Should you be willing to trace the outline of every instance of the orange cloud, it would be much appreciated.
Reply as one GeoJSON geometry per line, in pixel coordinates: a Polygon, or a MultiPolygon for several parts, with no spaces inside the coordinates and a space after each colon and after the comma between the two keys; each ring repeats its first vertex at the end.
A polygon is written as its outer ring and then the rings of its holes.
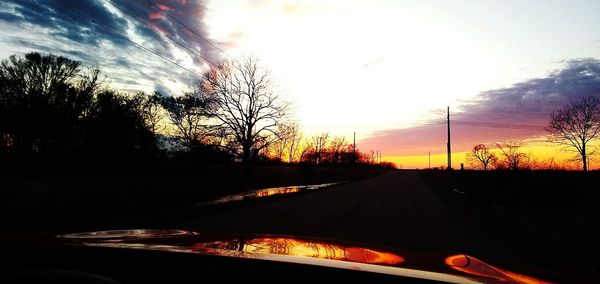
{"type": "MultiPolygon", "coordinates": [[[[161,10],[166,11],[172,11],[170,12],[174,11],[174,9],[167,5],[163,4],[157,4],[157,5],[161,10]]],[[[183,2],[182,4],[184,4],[183,2]]]]}
{"type": "Polygon", "coordinates": [[[149,18],[150,20],[154,20],[163,19],[164,17],[164,15],[162,13],[158,12],[154,12],[149,14],[149,18]]]}

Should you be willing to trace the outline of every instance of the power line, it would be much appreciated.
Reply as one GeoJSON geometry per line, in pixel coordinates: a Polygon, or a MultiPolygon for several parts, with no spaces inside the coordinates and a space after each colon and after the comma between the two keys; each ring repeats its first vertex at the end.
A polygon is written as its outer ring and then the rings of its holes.
{"type": "MultiPolygon", "coordinates": [[[[545,126],[535,125],[516,124],[508,123],[484,122],[479,122],[459,120],[452,120],[454,125],[464,126],[481,127],[493,128],[514,129],[537,130],[545,130],[545,126]]],[[[445,121],[440,121],[440,122],[421,124],[416,126],[431,126],[444,125],[448,123],[445,121]]]]}
{"type": "Polygon", "coordinates": [[[164,36],[178,45],[184,48],[192,53],[197,56],[201,58],[214,66],[218,66],[218,65],[195,51],[187,46],[174,39],[165,33],[164,33],[157,28],[149,24],[145,21],[134,15],[133,15],[117,5],[113,2],[109,0],[102,0],[104,1],[111,4],[112,6],[116,8],[122,12],[135,19],[143,24],[147,27],[153,30],[160,35],[164,36]]]}
{"type": "MultiPolygon", "coordinates": [[[[490,111],[487,110],[483,111],[474,111],[478,113],[489,114],[501,114],[520,115],[551,115],[551,112],[538,112],[518,111],[490,111]]],[[[446,114],[446,110],[433,110],[432,113],[439,114],[446,114]]],[[[466,112],[461,112],[450,116],[454,116],[459,115],[464,113],[466,112]]]]}
{"type": "Polygon", "coordinates": [[[498,128],[513,129],[536,130],[545,130],[545,126],[531,125],[516,124],[504,123],[482,122],[465,121],[461,121],[453,120],[453,123],[459,125],[466,126],[483,127],[498,128]]]}
{"type": "Polygon", "coordinates": [[[521,115],[549,115],[552,113],[548,112],[524,112],[516,111],[512,112],[508,111],[486,111],[483,113],[490,114],[502,114],[521,115]]]}
{"type": "Polygon", "coordinates": [[[150,0],[146,0],[149,4],[156,8],[163,14],[172,19],[181,25],[186,28],[198,37],[219,51],[223,54],[226,55],[226,53],[221,49],[214,44],[209,40],[203,36],[201,35],[178,19],[165,11],[154,2],[154,1],[150,0]]]}
{"type": "Polygon", "coordinates": [[[80,13],[69,8],[65,8],[70,12],[80,16],[86,18],[91,21],[91,23],[95,25],[105,29],[109,31],[115,35],[133,44],[137,47],[143,50],[151,53],[176,66],[194,75],[199,78],[202,78],[202,76],[191,70],[165,57],[150,49],[145,47],[142,45],[115,31],[111,28],[96,22],[90,17],[86,15],[80,13]]]}

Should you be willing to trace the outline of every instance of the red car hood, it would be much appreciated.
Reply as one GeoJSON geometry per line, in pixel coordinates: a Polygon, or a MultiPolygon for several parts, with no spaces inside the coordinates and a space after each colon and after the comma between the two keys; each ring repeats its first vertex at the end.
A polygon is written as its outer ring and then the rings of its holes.
{"type": "Polygon", "coordinates": [[[352,243],[309,238],[267,235],[240,236],[203,234],[189,231],[175,230],[142,230],[124,230],[89,232],[56,236],[54,240],[62,245],[162,251],[236,258],[245,258],[320,266],[361,271],[453,283],[549,283],[535,278],[511,272],[488,264],[473,257],[461,254],[441,256],[423,255],[411,255],[391,249],[361,245],[352,243]]]}

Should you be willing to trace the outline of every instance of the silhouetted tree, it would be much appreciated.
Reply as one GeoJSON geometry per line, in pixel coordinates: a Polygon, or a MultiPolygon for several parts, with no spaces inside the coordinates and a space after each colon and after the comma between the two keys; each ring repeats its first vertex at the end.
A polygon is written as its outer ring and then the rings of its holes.
{"type": "Polygon", "coordinates": [[[272,88],[270,74],[258,65],[257,59],[252,58],[247,58],[240,60],[233,60],[227,61],[218,67],[213,67],[205,73],[204,79],[198,83],[202,94],[210,99],[214,106],[210,113],[219,121],[222,128],[227,130],[228,134],[237,146],[234,150],[241,157],[243,162],[246,163],[263,148],[267,146],[276,139],[274,135],[278,126],[287,114],[288,105],[272,88]]]}
{"type": "Polygon", "coordinates": [[[89,115],[89,109],[92,103],[94,94],[98,87],[99,70],[90,68],[87,73],[80,68],[80,62],[71,60],[65,57],[35,53],[29,53],[23,57],[11,56],[0,64],[0,133],[4,140],[1,146],[7,150],[20,153],[58,152],[65,151],[78,147],[81,140],[81,120],[89,115]]]}
{"type": "Polygon", "coordinates": [[[275,133],[274,134],[276,140],[270,144],[270,145],[263,149],[262,153],[278,161],[284,161],[286,158],[289,163],[294,162],[298,153],[301,142],[302,136],[297,122],[284,122],[279,124],[275,133]]]}
{"type": "Polygon", "coordinates": [[[374,150],[370,150],[369,153],[368,159],[368,163],[373,164],[374,164],[376,160],[375,156],[375,152],[374,150]]]}
{"type": "Polygon", "coordinates": [[[64,161],[76,158],[78,162],[94,163],[105,161],[110,158],[121,160],[141,154],[151,154],[155,147],[155,142],[144,121],[143,114],[143,107],[140,100],[108,90],[100,91],[99,69],[81,67],[81,63],[61,56],[30,53],[22,57],[12,56],[0,63],[0,149],[16,157],[16,161],[25,162],[34,161],[23,157],[32,157],[39,161],[64,161]]]}
{"type": "Polygon", "coordinates": [[[589,142],[596,138],[600,130],[600,99],[591,96],[582,99],[555,111],[551,115],[551,119],[550,124],[547,130],[550,134],[548,141],[574,148],[580,156],[583,166],[583,172],[588,171],[588,158],[590,151],[589,142]]]}
{"type": "Polygon", "coordinates": [[[164,128],[161,124],[164,117],[165,111],[161,104],[164,99],[164,97],[160,92],[156,91],[152,94],[148,95],[142,92],[136,94],[134,98],[139,105],[141,114],[148,130],[155,135],[164,128]]]}
{"type": "Polygon", "coordinates": [[[348,144],[344,136],[337,136],[332,139],[330,143],[331,161],[332,163],[337,164],[341,162],[342,154],[348,144]]]}
{"type": "Polygon", "coordinates": [[[108,90],[99,93],[93,103],[86,124],[84,141],[86,150],[98,159],[103,160],[109,159],[111,161],[124,160],[127,158],[135,158],[135,154],[150,153],[154,150],[155,145],[153,133],[147,128],[141,112],[142,107],[141,102],[133,98],[108,90]]]}
{"type": "Polygon", "coordinates": [[[167,112],[170,122],[174,125],[178,135],[183,141],[188,148],[193,149],[203,142],[210,136],[212,127],[208,120],[212,113],[209,108],[211,103],[207,97],[201,95],[197,92],[190,92],[178,97],[162,97],[160,100],[163,107],[167,112]]]}
{"type": "Polygon", "coordinates": [[[501,159],[497,159],[495,165],[496,168],[506,168],[512,170],[516,170],[520,169],[524,167],[528,159],[528,155],[520,151],[520,145],[515,142],[510,141],[503,144],[497,143],[496,146],[500,150],[501,154],[501,159]]]}
{"type": "Polygon", "coordinates": [[[291,163],[295,161],[296,157],[298,154],[302,138],[302,133],[298,124],[299,123],[294,123],[289,125],[289,142],[287,146],[288,160],[291,163]]]}
{"type": "Polygon", "coordinates": [[[272,147],[274,152],[274,158],[280,161],[283,161],[283,158],[292,137],[292,132],[293,130],[291,125],[287,124],[279,124],[276,131],[274,135],[278,139],[272,143],[272,147]]]}
{"type": "Polygon", "coordinates": [[[477,167],[481,166],[482,170],[487,170],[489,165],[495,164],[494,163],[497,158],[495,154],[488,149],[484,144],[477,144],[472,150],[466,154],[466,159],[471,166],[477,167]]]}
{"type": "Polygon", "coordinates": [[[327,148],[329,144],[329,133],[324,132],[322,133],[313,135],[313,136],[306,139],[304,143],[304,149],[301,156],[301,161],[310,163],[315,164],[320,164],[327,160],[327,148]]]}

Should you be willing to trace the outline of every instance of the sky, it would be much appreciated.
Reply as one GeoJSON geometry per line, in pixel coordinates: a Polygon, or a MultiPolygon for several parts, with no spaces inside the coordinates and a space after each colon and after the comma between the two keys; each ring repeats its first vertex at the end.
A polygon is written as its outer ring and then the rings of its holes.
{"type": "Polygon", "coordinates": [[[101,68],[110,84],[118,89],[151,91],[156,90],[176,96],[186,90],[210,64],[218,64],[221,60],[249,55],[256,56],[271,72],[277,84],[273,87],[293,102],[295,116],[307,134],[327,132],[333,135],[344,135],[351,140],[353,131],[357,133],[358,147],[366,151],[381,150],[383,158],[408,167],[425,167],[429,153],[436,157],[434,165],[442,163],[446,140],[445,124],[446,106],[451,107],[453,146],[457,163],[463,162],[464,152],[477,143],[491,144],[511,140],[522,141],[542,158],[556,155],[566,159],[566,154],[543,144],[549,112],[579,97],[600,94],[600,32],[599,1],[341,1],[197,0],[109,0],[55,1],[5,0],[0,3],[0,58],[32,51],[61,54],[101,68]]]}

